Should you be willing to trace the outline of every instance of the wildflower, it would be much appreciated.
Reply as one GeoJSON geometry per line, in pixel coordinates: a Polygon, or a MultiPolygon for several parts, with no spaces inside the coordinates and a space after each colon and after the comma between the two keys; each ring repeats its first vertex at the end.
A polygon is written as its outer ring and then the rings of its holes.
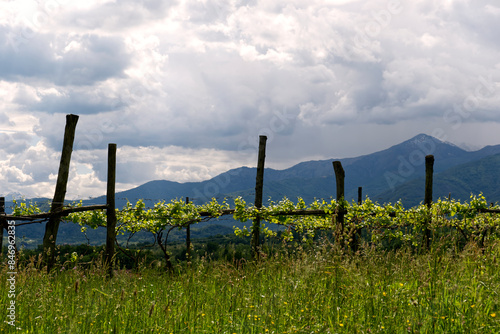
{"type": "Polygon", "coordinates": [[[494,318],[495,316],[496,318],[496,313],[493,313],[489,315],[494,318]]]}
{"type": "Polygon", "coordinates": [[[342,327],[344,326],[343,323],[339,323],[339,326],[342,327]]]}

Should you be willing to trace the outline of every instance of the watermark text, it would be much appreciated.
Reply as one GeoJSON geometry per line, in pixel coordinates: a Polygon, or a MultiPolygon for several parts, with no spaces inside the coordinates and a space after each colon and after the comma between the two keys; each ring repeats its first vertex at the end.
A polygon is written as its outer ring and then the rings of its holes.
{"type": "Polygon", "coordinates": [[[9,272],[7,272],[8,296],[9,302],[8,302],[6,311],[7,313],[7,323],[12,326],[15,326],[16,314],[16,274],[17,276],[16,267],[16,249],[15,245],[16,241],[15,234],[15,221],[8,221],[7,227],[8,241],[7,260],[9,272]]]}

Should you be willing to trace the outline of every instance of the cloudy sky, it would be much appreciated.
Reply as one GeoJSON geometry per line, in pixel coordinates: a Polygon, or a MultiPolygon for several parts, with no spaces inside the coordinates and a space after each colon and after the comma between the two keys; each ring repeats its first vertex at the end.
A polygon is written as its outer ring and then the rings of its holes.
{"type": "Polygon", "coordinates": [[[256,165],[256,150],[259,134],[268,135],[266,166],[283,169],[305,160],[352,157],[381,150],[424,132],[471,150],[500,143],[500,4],[493,0],[369,0],[125,0],[120,1],[18,0],[0,1],[0,194],[18,192],[27,196],[53,196],[62,142],[66,113],[79,114],[67,198],[98,196],[105,193],[107,143],[118,144],[118,190],[125,190],[157,178],[181,182],[206,180],[231,168],[256,165]]]}

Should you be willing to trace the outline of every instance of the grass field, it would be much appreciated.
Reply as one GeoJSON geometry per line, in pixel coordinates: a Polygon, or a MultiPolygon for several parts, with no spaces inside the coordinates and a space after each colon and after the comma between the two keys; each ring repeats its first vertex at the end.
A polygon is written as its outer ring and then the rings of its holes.
{"type": "Polygon", "coordinates": [[[16,330],[8,324],[6,307],[11,301],[8,297],[7,268],[2,268],[0,299],[4,314],[0,328],[0,333],[277,333],[500,333],[500,272],[498,268],[500,253],[500,244],[496,243],[483,251],[471,245],[459,252],[437,247],[422,256],[407,250],[387,252],[366,247],[356,254],[346,255],[326,243],[304,251],[296,250],[265,258],[258,263],[242,262],[237,264],[220,261],[196,261],[191,268],[178,267],[174,274],[167,274],[160,269],[144,268],[138,272],[117,270],[113,279],[107,280],[102,269],[97,264],[88,270],[77,264],[62,268],[49,275],[29,264],[19,270],[16,276],[16,330]]]}

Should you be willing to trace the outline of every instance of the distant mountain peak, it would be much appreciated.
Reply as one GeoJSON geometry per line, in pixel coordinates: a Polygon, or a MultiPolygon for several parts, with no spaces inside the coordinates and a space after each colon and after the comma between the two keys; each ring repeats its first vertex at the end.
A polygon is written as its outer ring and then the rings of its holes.
{"type": "MultiPolygon", "coordinates": [[[[419,149],[426,147],[429,149],[438,147],[445,148],[445,147],[451,149],[455,151],[466,151],[461,147],[453,143],[447,141],[443,141],[439,139],[429,135],[422,133],[417,135],[412,138],[407,140],[396,146],[413,147],[419,149]]],[[[428,153],[432,155],[432,152],[428,153]]]]}
{"type": "Polygon", "coordinates": [[[421,133],[407,140],[395,145],[390,148],[389,149],[389,150],[394,148],[405,149],[411,149],[409,150],[415,149],[419,149],[423,147],[424,146],[430,146],[434,147],[437,144],[442,144],[442,142],[438,139],[426,134],[422,133],[421,133]]]}
{"type": "Polygon", "coordinates": [[[441,142],[440,140],[427,134],[421,133],[410,139],[406,141],[411,143],[418,144],[425,141],[430,141],[441,142]]]}

